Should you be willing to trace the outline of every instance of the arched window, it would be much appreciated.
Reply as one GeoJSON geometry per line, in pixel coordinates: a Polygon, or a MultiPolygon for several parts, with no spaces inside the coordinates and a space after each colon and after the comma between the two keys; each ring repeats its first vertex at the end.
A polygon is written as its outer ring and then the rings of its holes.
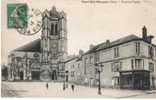
{"type": "Polygon", "coordinates": [[[51,30],[50,34],[53,35],[54,34],[54,30],[53,32],[54,28],[54,26],[55,25],[51,24],[51,30]]]}
{"type": "Polygon", "coordinates": [[[58,31],[57,24],[55,24],[55,35],[56,35],[58,31]]]}

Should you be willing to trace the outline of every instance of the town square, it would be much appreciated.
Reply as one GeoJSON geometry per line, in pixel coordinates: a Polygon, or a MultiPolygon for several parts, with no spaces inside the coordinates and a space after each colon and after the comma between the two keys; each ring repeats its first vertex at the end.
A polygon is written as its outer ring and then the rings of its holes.
{"type": "Polygon", "coordinates": [[[53,97],[66,98],[137,98],[156,98],[156,37],[154,25],[155,18],[153,19],[156,15],[150,16],[144,16],[147,12],[139,6],[140,5],[148,9],[151,8],[151,12],[155,10],[151,4],[151,2],[140,2],[135,4],[136,11],[129,10],[133,8],[132,4],[117,7],[118,11],[124,15],[121,19],[117,11],[112,11],[112,4],[108,7],[97,4],[94,9],[93,5],[85,6],[88,4],[83,2],[69,1],[66,3],[61,3],[57,1],[49,6],[50,1],[46,0],[46,2],[41,3],[41,8],[36,1],[21,3],[3,1],[4,5],[3,5],[5,17],[3,29],[4,31],[2,35],[3,40],[2,49],[2,60],[1,69],[2,75],[1,93],[2,97],[44,97],[49,98],[53,97]],[[67,6],[71,3],[75,8],[67,6]],[[119,17],[110,16],[114,14],[119,17]],[[80,5],[75,5],[75,3],[80,3],[80,5]],[[141,10],[143,13],[138,14],[141,10]],[[7,33],[13,33],[16,35],[10,34],[7,33]],[[121,12],[127,13],[125,15],[121,12]],[[133,18],[131,20],[129,16],[133,18]],[[131,16],[136,15],[137,17],[131,16]],[[126,12],[130,11],[130,13],[126,12]],[[20,39],[20,41],[16,40],[20,39]]]}
{"type": "Polygon", "coordinates": [[[140,91],[142,90],[123,90],[119,89],[103,88],[102,90],[102,94],[100,95],[98,95],[98,90],[96,87],[92,88],[91,88],[87,86],[76,85],[75,88],[74,93],[71,88],[71,84],[68,84],[68,88],[64,90],[63,89],[63,84],[61,83],[53,82],[49,82],[49,87],[47,90],[46,86],[46,82],[3,82],[2,84],[2,94],[1,92],[2,97],[34,97],[38,98],[42,97],[51,98],[49,97],[60,98],[155,98],[156,96],[156,91],[154,90],[140,91]],[[5,87],[3,87],[4,84],[5,87]]]}

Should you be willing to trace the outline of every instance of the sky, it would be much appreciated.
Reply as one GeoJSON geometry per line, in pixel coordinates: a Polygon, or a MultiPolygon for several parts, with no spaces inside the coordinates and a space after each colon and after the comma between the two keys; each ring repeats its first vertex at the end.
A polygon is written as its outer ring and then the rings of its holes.
{"type": "MultiPolygon", "coordinates": [[[[156,4],[156,0],[135,0],[141,2],[139,3],[88,3],[84,3],[80,0],[2,0],[2,12],[1,10],[2,16],[1,15],[2,24],[1,31],[2,35],[1,36],[2,39],[1,44],[1,54],[2,58],[1,63],[7,63],[7,57],[10,51],[15,49],[34,40],[38,38],[40,38],[41,32],[41,31],[34,35],[30,36],[25,36],[20,34],[15,30],[17,29],[8,29],[7,26],[7,4],[10,3],[27,3],[28,7],[38,9],[43,12],[46,9],[51,10],[52,6],[56,7],[58,11],[62,11],[62,10],[67,14],[68,46],[68,51],[69,55],[76,54],[78,54],[79,49],[86,51],[89,49],[89,45],[91,44],[95,45],[105,41],[109,38],[110,42],[128,35],[133,34],[141,37],[142,34],[141,31],[142,28],[145,24],[148,30],[148,34],[151,35],[155,36],[154,40],[153,38],[153,43],[156,44],[156,4]]],[[[110,1],[108,0],[100,0],[103,1],[110,1]]],[[[88,0],[82,0],[85,1],[90,1],[88,0]]],[[[131,1],[135,1],[133,0],[128,0],[131,1]]]]}

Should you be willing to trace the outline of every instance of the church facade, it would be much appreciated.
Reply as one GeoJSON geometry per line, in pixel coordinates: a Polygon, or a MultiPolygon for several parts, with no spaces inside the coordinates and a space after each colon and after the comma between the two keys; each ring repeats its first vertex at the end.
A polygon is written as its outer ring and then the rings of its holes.
{"type": "Polygon", "coordinates": [[[64,80],[65,67],[64,64],[65,60],[67,56],[67,27],[66,22],[67,22],[66,18],[66,14],[62,11],[63,12],[58,12],[54,6],[50,11],[46,10],[43,12],[42,17],[42,31],[41,38],[38,39],[33,41],[32,42],[25,45],[10,52],[9,57],[8,55],[9,75],[9,80],[41,80],[46,81],[53,80],[60,81],[64,80]]]}

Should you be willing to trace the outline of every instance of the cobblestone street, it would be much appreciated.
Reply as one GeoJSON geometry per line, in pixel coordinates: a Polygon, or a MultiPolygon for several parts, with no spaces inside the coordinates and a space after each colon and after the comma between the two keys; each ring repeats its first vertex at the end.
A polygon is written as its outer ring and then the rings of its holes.
{"type": "Polygon", "coordinates": [[[10,89],[8,85],[4,84],[2,84],[1,87],[1,93],[2,97],[14,97],[18,96],[15,91],[14,92],[11,88],[10,89]]]}
{"type": "Polygon", "coordinates": [[[96,97],[102,98],[100,97],[109,98],[142,98],[146,97],[148,98],[152,97],[156,97],[156,91],[146,91],[128,90],[110,89],[103,88],[102,91],[102,95],[98,95],[97,92],[97,88],[91,88],[83,86],[75,86],[75,88],[74,93],[72,90],[70,86],[65,90],[63,90],[63,84],[61,83],[57,83],[51,82],[49,83],[49,87],[47,90],[46,86],[46,82],[2,82],[2,97],[37,97],[72,97],[96,97]]]}

